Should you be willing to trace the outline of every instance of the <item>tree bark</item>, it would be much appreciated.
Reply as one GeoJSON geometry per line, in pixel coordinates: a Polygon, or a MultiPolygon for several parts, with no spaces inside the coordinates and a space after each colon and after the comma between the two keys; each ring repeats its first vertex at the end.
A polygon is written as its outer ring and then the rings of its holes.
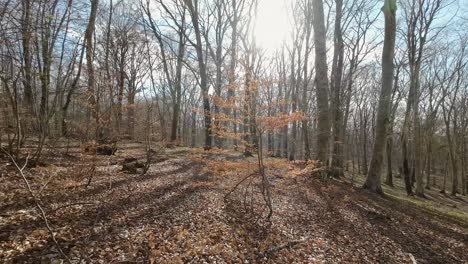
{"type": "Polygon", "coordinates": [[[328,80],[326,40],[326,31],[324,21],[324,13],[322,0],[312,0],[313,16],[313,22],[315,46],[315,65],[316,73],[315,77],[316,89],[316,99],[318,115],[317,122],[318,122],[317,149],[316,157],[323,165],[327,165],[328,161],[328,149],[330,133],[329,113],[328,94],[328,80]]]}
{"type": "Polygon", "coordinates": [[[341,90],[343,66],[344,49],[341,24],[342,14],[342,10],[343,0],[336,0],[336,13],[334,39],[334,52],[332,73],[331,90],[333,93],[332,107],[333,115],[332,123],[333,131],[333,147],[332,162],[333,176],[338,177],[342,177],[344,174],[343,167],[344,151],[343,153],[344,135],[342,129],[343,112],[341,109],[341,90]]]}
{"type": "Polygon", "coordinates": [[[387,170],[386,181],[385,183],[390,186],[393,187],[393,181],[392,162],[392,155],[393,139],[391,133],[389,136],[388,134],[386,151],[387,157],[387,170]]]}
{"type": "MultiPolygon", "coordinates": [[[[174,84],[175,96],[175,100],[173,108],[172,124],[171,131],[171,141],[173,142],[177,140],[177,136],[178,122],[180,114],[181,103],[182,95],[182,83],[181,85],[182,77],[182,73],[183,59],[185,52],[185,37],[183,32],[179,32],[179,42],[177,58],[176,73],[174,84]]],[[[185,20],[186,19],[182,18],[182,26],[181,30],[184,30],[185,26],[185,20]]]]}
{"type": "Polygon", "coordinates": [[[379,194],[383,194],[381,186],[381,173],[383,165],[383,159],[386,145],[387,133],[387,128],[389,121],[390,115],[394,66],[393,61],[394,55],[396,28],[396,21],[395,17],[396,11],[396,0],[385,0],[383,10],[385,17],[385,30],[384,45],[382,55],[382,86],[380,94],[376,128],[376,135],[370,167],[363,188],[368,189],[379,194]]]}
{"type": "Polygon", "coordinates": [[[31,46],[30,42],[31,38],[31,0],[25,0],[21,2],[23,11],[21,24],[22,40],[23,51],[24,69],[24,77],[23,81],[24,91],[24,103],[28,110],[31,115],[34,113],[33,93],[32,88],[32,61],[31,46]]]}
{"type": "Polygon", "coordinates": [[[86,54],[86,58],[88,78],[88,85],[87,92],[88,100],[91,116],[93,119],[94,117],[96,122],[95,126],[96,132],[95,136],[97,137],[98,135],[97,131],[99,131],[99,124],[98,115],[96,107],[97,103],[95,93],[95,75],[93,61],[93,52],[94,54],[93,45],[93,36],[95,28],[95,24],[98,4],[99,0],[91,0],[91,9],[88,24],[85,33],[86,54]]]}
{"type": "Polygon", "coordinates": [[[203,49],[203,45],[199,22],[198,1],[193,2],[192,0],[184,0],[187,5],[189,12],[191,16],[192,24],[195,35],[196,40],[195,47],[198,62],[200,79],[200,86],[202,93],[202,97],[204,113],[204,118],[205,138],[204,149],[208,150],[212,148],[212,142],[211,119],[211,110],[208,91],[209,90],[208,83],[208,79],[206,66],[203,49]]]}

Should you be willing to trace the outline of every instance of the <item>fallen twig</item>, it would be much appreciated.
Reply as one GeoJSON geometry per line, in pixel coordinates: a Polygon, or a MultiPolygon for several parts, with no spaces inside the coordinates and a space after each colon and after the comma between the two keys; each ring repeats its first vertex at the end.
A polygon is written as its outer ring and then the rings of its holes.
{"type": "Polygon", "coordinates": [[[253,173],[248,175],[236,184],[224,197],[225,202],[227,199],[230,195],[230,194],[236,190],[240,184],[241,184],[246,180],[255,175],[257,174],[255,173],[253,173]]]}
{"type": "Polygon", "coordinates": [[[94,205],[94,203],[88,202],[78,202],[76,203],[66,204],[58,207],[50,211],[53,213],[55,213],[59,210],[69,207],[79,205],[94,205]]]}
{"type": "Polygon", "coordinates": [[[50,225],[49,224],[48,219],[45,213],[45,212],[40,204],[39,200],[36,196],[32,190],[30,185],[23,172],[27,165],[29,158],[29,153],[26,159],[24,164],[21,168],[17,163],[16,160],[6,151],[2,148],[2,151],[7,154],[15,166],[17,170],[21,176],[25,184],[30,195],[33,199],[38,210],[44,222],[49,234],[58,250],[67,263],[71,264],[71,262],[67,255],[64,253],[60,245],[57,240],[56,241],[55,235],[50,225]]]}
{"type": "Polygon", "coordinates": [[[295,246],[306,241],[306,239],[302,239],[300,240],[296,240],[290,241],[281,245],[272,247],[264,252],[257,255],[259,259],[268,258],[272,257],[275,254],[284,249],[291,249],[295,246]]]}

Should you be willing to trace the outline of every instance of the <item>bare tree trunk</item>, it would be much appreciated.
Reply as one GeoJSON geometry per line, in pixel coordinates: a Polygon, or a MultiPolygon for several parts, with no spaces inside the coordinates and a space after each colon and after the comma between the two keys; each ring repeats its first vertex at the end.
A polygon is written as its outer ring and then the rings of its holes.
{"type": "Polygon", "coordinates": [[[326,38],[326,31],[324,21],[324,13],[322,0],[312,0],[313,14],[313,22],[315,46],[315,65],[316,73],[315,77],[316,89],[316,99],[318,115],[317,121],[318,123],[317,150],[317,158],[323,165],[327,165],[328,161],[328,148],[330,132],[329,115],[328,92],[328,80],[326,38]]]}
{"type": "Polygon", "coordinates": [[[63,111],[62,118],[62,128],[61,128],[63,136],[67,136],[68,130],[67,122],[68,113],[68,109],[71,102],[72,97],[75,91],[78,86],[78,83],[81,76],[82,65],[84,55],[85,47],[83,46],[81,50],[80,58],[78,64],[78,70],[76,75],[74,78],[65,100],[65,102],[62,108],[62,113],[63,111]]]}
{"type": "Polygon", "coordinates": [[[444,194],[446,193],[446,181],[448,176],[449,170],[449,166],[450,153],[447,153],[446,160],[445,158],[444,175],[442,188],[440,192],[444,194]]]}
{"type": "Polygon", "coordinates": [[[393,187],[393,181],[392,162],[392,155],[393,139],[391,134],[390,134],[387,139],[387,147],[386,151],[387,157],[387,172],[386,181],[385,183],[390,186],[393,187]]]}
{"type": "Polygon", "coordinates": [[[125,69],[124,69],[126,53],[126,49],[124,47],[120,55],[121,56],[118,63],[119,67],[118,85],[117,100],[117,118],[116,122],[117,130],[117,134],[119,134],[120,135],[122,127],[123,121],[123,97],[125,82],[125,69]]]}
{"type": "Polygon", "coordinates": [[[465,140],[466,142],[465,136],[464,138],[465,133],[462,133],[461,136],[461,141],[462,143],[460,147],[461,147],[461,181],[462,187],[461,189],[462,195],[466,195],[467,193],[466,171],[466,150],[465,146],[466,144],[465,140]]]}
{"type": "Polygon", "coordinates": [[[332,123],[333,133],[333,147],[332,162],[333,176],[337,177],[341,177],[344,175],[343,168],[344,150],[343,152],[344,136],[342,129],[343,115],[341,108],[341,91],[342,81],[343,63],[344,51],[342,33],[341,24],[343,0],[336,0],[336,13],[334,39],[334,52],[332,73],[331,90],[333,93],[332,107],[333,115],[332,123]]]}
{"type": "MultiPolygon", "coordinates": [[[[171,140],[172,142],[176,141],[177,137],[178,122],[180,114],[181,101],[182,97],[182,87],[181,83],[182,79],[182,72],[183,60],[185,52],[185,37],[183,32],[179,32],[179,42],[177,58],[176,75],[174,84],[175,96],[175,100],[172,119],[171,136],[171,140]]],[[[183,16],[182,21],[182,26],[181,30],[185,30],[185,20],[183,16]]]]}
{"type": "Polygon", "coordinates": [[[31,0],[23,0],[22,3],[22,11],[23,11],[21,24],[22,36],[23,53],[24,67],[24,77],[23,81],[24,91],[24,103],[32,116],[34,110],[34,106],[32,86],[33,81],[32,74],[32,65],[31,42],[30,44],[31,38],[31,0]]]}
{"type": "Polygon", "coordinates": [[[427,150],[426,167],[426,189],[430,189],[430,185],[432,161],[432,141],[430,137],[430,135],[427,140],[428,140],[427,146],[427,150]]]}
{"type": "Polygon", "coordinates": [[[87,93],[91,116],[96,119],[96,132],[95,136],[97,137],[98,135],[97,131],[99,131],[99,124],[98,115],[96,107],[97,103],[95,93],[95,75],[93,61],[93,52],[94,54],[93,45],[93,36],[95,28],[95,24],[98,4],[99,0],[91,0],[91,8],[90,15],[87,27],[85,32],[86,54],[86,58],[88,78],[88,84],[87,93]]]}
{"type": "MultiPolygon", "coordinates": [[[[307,108],[308,100],[308,93],[309,79],[308,75],[309,51],[309,47],[310,29],[305,29],[309,31],[306,35],[306,49],[304,63],[304,67],[303,71],[304,73],[304,77],[302,91],[302,95],[301,108],[302,112],[307,113],[308,107],[307,108]]],[[[303,135],[304,147],[304,158],[306,161],[311,159],[311,155],[309,137],[309,120],[306,118],[302,120],[301,126],[303,135]]]]}
{"type": "Polygon", "coordinates": [[[196,112],[194,111],[192,111],[191,120],[191,146],[193,149],[196,145],[196,112]]]}
{"type": "Polygon", "coordinates": [[[192,2],[194,0],[185,0],[192,19],[193,29],[195,34],[196,40],[195,50],[196,50],[199,69],[200,79],[200,88],[201,86],[204,114],[205,138],[204,148],[207,150],[211,149],[212,145],[211,120],[211,111],[208,90],[209,90],[207,72],[206,65],[204,57],[203,46],[200,28],[199,24],[198,1],[192,2]]]}
{"type": "MultiPolygon", "coordinates": [[[[133,87],[128,93],[127,96],[127,105],[129,106],[127,111],[128,121],[127,126],[128,124],[128,134],[130,138],[130,139],[134,139],[135,135],[135,107],[136,109],[135,102],[135,91],[133,87]]],[[[130,85],[135,85],[133,84],[132,84],[130,85]]]]}
{"type": "Polygon", "coordinates": [[[394,64],[393,63],[395,43],[396,25],[396,21],[395,17],[396,11],[396,0],[386,0],[383,9],[385,17],[385,32],[384,45],[382,55],[382,86],[379,101],[376,129],[376,136],[374,144],[373,152],[369,170],[366,180],[363,187],[377,193],[383,193],[381,186],[381,173],[383,165],[383,160],[387,139],[387,127],[389,122],[391,105],[394,64]]]}
{"type": "MultiPolygon", "coordinates": [[[[363,150],[362,157],[363,164],[362,165],[362,170],[363,174],[367,174],[368,172],[368,141],[369,143],[368,134],[368,114],[367,112],[363,114],[362,111],[365,111],[361,109],[360,118],[360,125],[362,133],[361,132],[362,150],[363,150]]],[[[368,109],[364,110],[367,111],[367,110],[368,109]]]]}

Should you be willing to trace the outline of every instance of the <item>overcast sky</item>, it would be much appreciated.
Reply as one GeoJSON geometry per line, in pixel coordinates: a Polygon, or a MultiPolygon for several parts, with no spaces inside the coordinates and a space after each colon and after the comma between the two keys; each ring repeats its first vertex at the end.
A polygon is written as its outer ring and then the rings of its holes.
{"type": "Polygon", "coordinates": [[[291,31],[291,20],[288,11],[291,7],[287,7],[287,3],[292,1],[280,0],[259,0],[256,30],[257,44],[271,52],[280,47],[282,43],[289,35],[291,31]]]}

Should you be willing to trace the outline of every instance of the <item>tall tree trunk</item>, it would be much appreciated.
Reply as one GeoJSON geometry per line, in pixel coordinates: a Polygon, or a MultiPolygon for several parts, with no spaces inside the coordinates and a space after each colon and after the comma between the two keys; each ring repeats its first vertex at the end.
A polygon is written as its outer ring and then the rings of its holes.
{"type": "Polygon", "coordinates": [[[84,45],[81,50],[80,58],[78,64],[78,70],[76,76],[75,76],[68,92],[66,98],[65,102],[62,108],[62,122],[61,128],[63,137],[68,135],[67,116],[68,118],[68,109],[71,102],[72,96],[78,86],[78,83],[80,79],[83,62],[84,53],[85,49],[84,45]]]}
{"type": "MultiPolygon", "coordinates": [[[[171,132],[171,140],[172,142],[176,141],[177,137],[178,121],[180,116],[180,112],[182,95],[182,72],[183,60],[185,52],[185,37],[183,32],[179,32],[179,42],[177,58],[176,73],[174,85],[175,95],[175,101],[173,109],[172,123],[171,132]]],[[[183,17],[182,22],[182,29],[186,28],[185,27],[185,20],[183,17]]]]}
{"type": "MultiPolygon", "coordinates": [[[[310,42],[311,28],[307,26],[305,35],[306,41],[304,58],[303,73],[304,75],[302,89],[302,96],[300,104],[303,113],[307,113],[308,109],[308,98],[309,76],[309,69],[308,69],[310,49],[310,42]]],[[[302,130],[304,145],[304,158],[306,161],[311,159],[311,155],[309,137],[309,121],[307,118],[303,118],[301,125],[302,130]]],[[[310,16],[307,16],[307,19],[310,19],[310,16]]]]}
{"type": "Polygon", "coordinates": [[[343,66],[344,49],[343,44],[342,31],[341,26],[342,10],[343,0],[336,0],[336,13],[334,39],[334,53],[332,71],[331,91],[333,92],[332,108],[333,114],[332,124],[333,132],[333,149],[332,162],[333,176],[340,177],[344,175],[343,167],[344,151],[343,153],[344,135],[342,130],[343,114],[341,104],[341,90],[343,66]]]}
{"type": "Polygon", "coordinates": [[[328,80],[326,40],[326,31],[324,21],[324,13],[322,0],[312,0],[313,16],[313,22],[315,46],[315,65],[316,73],[315,77],[316,89],[316,100],[318,115],[317,121],[318,123],[317,148],[317,158],[323,165],[327,165],[328,161],[328,150],[330,131],[329,115],[328,92],[328,80]]]}
{"type": "Polygon", "coordinates": [[[119,67],[118,85],[117,98],[117,117],[116,122],[117,130],[117,134],[120,135],[122,131],[123,117],[123,98],[124,94],[125,78],[125,66],[126,49],[122,49],[122,51],[120,55],[121,56],[118,63],[119,67]]]}
{"type": "Polygon", "coordinates": [[[99,0],[91,0],[91,9],[88,24],[85,33],[86,54],[86,58],[88,78],[88,86],[87,91],[88,101],[90,109],[91,117],[95,119],[96,122],[95,127],[96,131],[95,135],[97,138],[98,134],[97,131],[99,131],[99,124],[98,115],[96,107],[95,84],[95,75],[93,61],[94,63],[93,56],[94,51],[93,48],[93,36],[95,28],[95,24],[98,4],[99,0]]]}
{"type": "MultiPolygon", "coordinates": [[[[106,28],[106,32],[105,53],[105,69],[107,81],[106,82],[109,93],[110,104],[109,107],[110,111],[109,116],[109,120],[113,120],[110,118],[114,118],[114,98],[113,83],[110,70],[110,65],[109,61],[110,53],[111,29],[111,26],[114,8],[113,5],[113,0],[109,0],[109,14],[107,23],[106,28]]],[[[113,137],[113,132],[111,132],[111,133],[113,137]]]]}
{"type": "Polygon", "coordinates": [[[32,115],[34,111],[33,93],[32,86],[33,82],[32,73],[32,65],[31,40],[31,0],[23,0],[22,3],[22,11],[23,11],[21,24],[22,40],[23,51],[24,69],[24,77],[23,81],[24,91],[24,103],[30,114],[32,115]]]}
{"type": "Polygon", "coordinates": [[[208,83],[208,79],[206,66],[203,49],[203,45],[199,22],[198,1],[193,2],[193,0],[185,0],[185,4],[186,3],[191,16],[194,33],[195,33],[196,41],[195,49],[196,51],[199,69],[200,79],[200,88],[201,86],[204,113],[204,117],[205,137],[204,149],[207,150],[211,149],[212,145],[211,118],[211,110],[208,91],[209,90],[208,83]]]}
{"type": "Polygon", "coordinates": [[[419,90],[420,85],[419,82],[419,76],[420,68],[418,64],[415,70],[414,82],[414,94],[413,119],[414,128],[413,139],[414,161],[414,167],[413,171],[416,184],[415,194],[420,197],[425,197],[424,192],[424,184],[422,170],[422,155],[423,157],[422,148],[422,141],[421,124],[419,114],[419,103],[420,99],[419,90]]]}
{"type": "MultiPolygon", "coordinates": [[[[51,38],[51,20],[47,18],[47,22],[42,23],[41,43],[42,61],[42,68],[40,74],[41,88],[41,92],[39,112],[40,129],[42,135],[48,135],[48,103],[49,95],[50,77],[51,57],[50,48],[53,48],[50,46],[51,38]]],[[[46,17],[52,15],[46,12],[46,2],[42,9],[42,17],[46,17]]]]}
{"type": "MultiPolygon", "coordinates": [[[[238,28],[237,30],[238,22],[238,17],[237,0],[231,0],[231,5],[233,12],[231,23],[231,36],[230,55],[230,59],[228,75],[228,82],[227,101],[231,104],[235,104],[235,101],[233,99],[235,95],[237,87],[236,86],[236,74],[237,58],[237,54],[238,28]]],[[[237,114],[235,109],[228,108],[226,111],[228,116],[232,115],[232,117],[235,121],[237,118],[237,114]]],[[[233,129],[233,133],[237,135],[237,124],[234,122],[232,122],[233,129]]],[[[237,140],[234,140],[232,144],[237,145],[237,140]]]]}
{"type": "Polygon", "coordinates": [[[379,101],[376,129],[376,135],[370,167],[363,187],[377,193],[383,193],[381,186],[381,173],[383,165],[383,161],[386,144],[388,126],[390,115],[394,66],[393,62],[395,45],[396,23],[395,15],[396,13],[396,0],[385,0],[383,10],[385,17],[385,30],[384,45],[382,55],[382,86],[379,101]]]}

